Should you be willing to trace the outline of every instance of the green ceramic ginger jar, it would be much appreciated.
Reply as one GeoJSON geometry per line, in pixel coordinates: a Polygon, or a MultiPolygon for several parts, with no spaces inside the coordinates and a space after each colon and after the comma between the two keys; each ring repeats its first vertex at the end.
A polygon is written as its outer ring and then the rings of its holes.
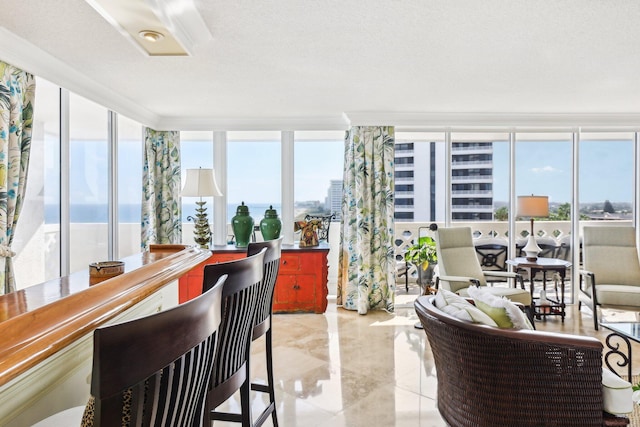
{"type": "Polygon", "coordinates": [[[264,218],[260,222],[260,230],[265,241],[277,239],[279,238],[282,226],[282,222],[278,217],[277,211],[271,206],[265,212],[264,218]]]}
{"type": "Polygon", "coordinates": [[[232,227],[236,242],[236,247],[247,247],[254,228],[254,220],[249,214],[248,206],[243,203],[237,207],[236,214],[232,219],[232,227]]]}

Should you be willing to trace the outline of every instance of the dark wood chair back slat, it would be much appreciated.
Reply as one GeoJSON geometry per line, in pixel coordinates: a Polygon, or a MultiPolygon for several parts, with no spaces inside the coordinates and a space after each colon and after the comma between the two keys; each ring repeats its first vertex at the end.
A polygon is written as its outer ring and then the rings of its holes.
{"type": "Polygon", "coordinates": [[[198,425],[203,416],[206,395],[212,372],[214,368],[218,329],[221,323],[221,312],[222,289],[226,276],[220,276],[207,292],[192,300],[168,310],[128,322],[96,329],[94,336],[94,352],[91,391],[94,401],[94,426],[106,426],[121,425],[123,418],[130,417],[130,425],[141,426],[175,426],[198,425]]]}
{"type": "Polygon", "coordinates": [[[247,379],[245,366],[248,360],[257,300],[260,294],[263,272],[263,265],[266,248],[259,253],[249,257],[222,263],[207,265],[204,268],[203,291],[205,291],[223,275],[228,275],[223,288],[222,303],[223,311],[219,335],[215,369],[212,377],[212,381],[208,399],[209,408],[213,410],[240,389],[247,379]]]}
{"type": "Polygon", "coordinates": [[[270,327],[270,323],[275,287],[280,265],[282,237],[279,239],[255,243],[249,243],[247,251],[247,256],[251,256],[259,253],[262,248],[267,248],[264,259],[263,283],[256,310],[256,316],[254,321],[253,340],[263,335],[270,327]]]}

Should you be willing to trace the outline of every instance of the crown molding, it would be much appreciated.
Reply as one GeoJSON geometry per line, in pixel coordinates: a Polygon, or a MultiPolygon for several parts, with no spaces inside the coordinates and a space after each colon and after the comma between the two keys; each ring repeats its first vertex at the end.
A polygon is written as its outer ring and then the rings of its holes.
{"type": "Polygon", "coordinates": [[[235,118],[229,117],[225,118],[217,117],[184,118],[174,117],[162,117],[158,122],[156,130],[165,130],[206,131],[303,131],[344,130],[348,129],[348,124],[342,115],[335,117],[273,117],[235,118]]]}
{"type": "Polygon", "coordinates": [[[4,28],[0,26],[0,60],[9,63],[94,102],[149,127],[155,128],[159,121],[159,116],[141,107],[138,104],[89,78],[55,57],[4,28]]]}
{"type": "Polygon", "coordinates": [[[575,130],[584,128],[604,130],[624,128],[631,131],[640,130],[640,113],[492,113],[457,113],[411,112],[402,113],[394,112],[344,112],[344,118],[350,126],[362,126],[385,125],[394,126],[403,130],[428,130],[441,131],[458,129],[463,130],[516,130],[521,131],[546,129],[550,131],[569,130],[575,130]]]}

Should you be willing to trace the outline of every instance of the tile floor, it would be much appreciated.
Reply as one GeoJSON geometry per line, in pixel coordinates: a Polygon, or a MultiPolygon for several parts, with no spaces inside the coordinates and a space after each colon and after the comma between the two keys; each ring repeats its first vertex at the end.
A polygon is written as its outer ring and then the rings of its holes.
{"type": "MultiPolygon", "coordinates": [[[[383,427],[402,426],[439,427],[444,425],[435,404],[436,388],[435,370],[424,331],[413,328],[418,319],[412,307],[416,294],[405,294],[404,289],[398,292],[395,315],[376,310],[364,316],[335,307],[335,300],[330,300],[328,310],[324,315],[308,314],[282,314],[274,316],[274,364],[278,420],[281,427],[360,427],[383,427]]],[[[602,330],[594,332],[590,312],[584,308],[582,314],[577,313],[577,306],[570,306],[564,324],[557,317],[535,323],[539,330],[590,335],[604,339],[608,333],[602,330]]],[[[255,341],[252,353],[252,376],[264,379],[264,341],[255,341]]],[[[605,311],[608,320],[635,320],[635,313],[605,311]]],[[[265,404],[264,397],[252,394],[252,408],[254,419],[265,404]]],[[[233,399],[224,410],[237,410],[239,403],[233,399]]],[[[640,358],[635,356],[634,371],[640,370],[640,358]]],[[[216,422],[216,426],[236,425],[231,423],[216,422]]],[[[270,419],[264,426],[272,426],[270,419]]],[[[640,354],[640,347],[635,350],[635,354],[640,354]]]]}

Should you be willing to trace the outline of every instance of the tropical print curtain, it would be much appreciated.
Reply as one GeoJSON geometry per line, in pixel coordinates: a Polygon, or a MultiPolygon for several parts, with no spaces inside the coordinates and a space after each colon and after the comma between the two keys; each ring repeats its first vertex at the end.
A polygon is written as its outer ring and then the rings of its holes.
{"type": "Polygon", "coordinates": [[[337,304],[364,315],[371,309],[384,309],[390,312],[394,311],[395,280],[395,265],[393,249],[394,221],[394,127],[364,127],[353,127],[346,133],[345,144],[345,161],[343,183],[344,197],[342,203],[341,238],[340,243],[337,300],[337,304]]]}
{"type": "Polygon", "coordinates": [[[150,244],[172,244],[181,243],[181,214],[180,193],[181,185],[180,152],[179,146],[180,140],[178,131],[158,131],[145,127],[145,140],[143,166],[142,234],[141,239],[143,250],[148,250],[150,244]]]}
{"type": "Polygon", "coordinates": [[[11,250],[11,246],[22,206],[25,192],[31,144],[35,91],[35,79],[33,75],[4,62],[0,61],[0,276],[0,295],[15,291],[15,282],[12,259],[15,253],[11,250]]]}

